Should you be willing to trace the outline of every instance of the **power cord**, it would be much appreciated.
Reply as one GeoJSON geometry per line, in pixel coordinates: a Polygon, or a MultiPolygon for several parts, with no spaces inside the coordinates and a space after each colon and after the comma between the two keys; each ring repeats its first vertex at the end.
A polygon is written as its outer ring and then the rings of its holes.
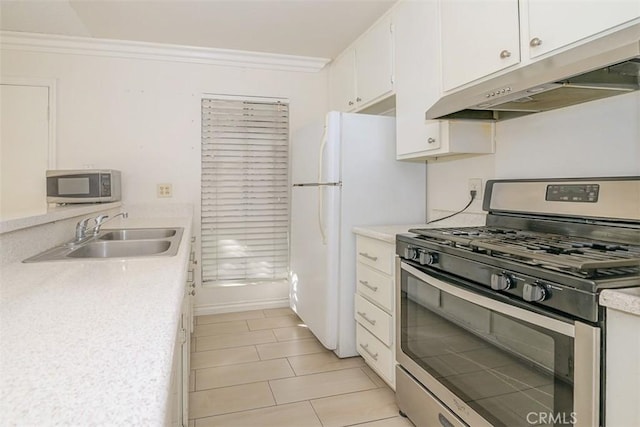
{"type": "Polygon", "coordinates": [[[444,217],[430,221],[426,222],[425,225],[444,220],[450,218],[463,212],[467,209],[469,208],[469,207],[475,199],[477,192],[476,190],[470,190],[470,195],[471,199],[470,200],[464,208],[454,213],[444,217]]]}

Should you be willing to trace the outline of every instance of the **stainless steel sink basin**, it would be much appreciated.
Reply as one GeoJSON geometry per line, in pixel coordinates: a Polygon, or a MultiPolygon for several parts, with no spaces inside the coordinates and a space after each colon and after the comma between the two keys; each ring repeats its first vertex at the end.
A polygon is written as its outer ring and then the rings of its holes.
{"type": "Polygon", "coordinates": [[[137,256],[154,255],[166,252],[171,246],[171,242],[166,240],[130,240],[126,241],[94,241],[74,250],[65,256],[72,258],[115,258],[137,256]]]}
{"type": "Polygon", "coordinates": [[[135,240],[156,239],[160,239],[175,236],[177,229],[149,228],[147,229],[122,229],[110,231],[106,230],[100,235],[99,240],[135,240]]]}
{"type": "Polygon", "coordinates": [[[70,260],[105,259],[169,256],[173,256],[177,254],[183,233],[183,228],[138,228],[134,229],[121,229],[105,230],[81,243],[67,243],[50,249],[23,261],[26,263],[48,261],[70,260]]]}

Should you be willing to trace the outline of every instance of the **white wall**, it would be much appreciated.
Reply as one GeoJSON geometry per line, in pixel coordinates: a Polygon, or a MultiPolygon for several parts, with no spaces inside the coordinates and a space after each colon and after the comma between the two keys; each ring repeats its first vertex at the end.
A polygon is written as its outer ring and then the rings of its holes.
{"type": "MultiPolygon", "coordinates": [[[[118,169],[122,171],[124,203],[154,202],[159,203],[193,203],[195,212],[194,229],[199,235],[200,165],[200,100],[203,93],[286,98],[290,100],[290,126],[292,131],[312,120],[322,118],[328,107],[327,72],[294,72],[127,58],[2,50],[1,55],[1,75],[57,79],[57,168],[78,168],[89,167],[118,169]],[[173,183],[173,199],[159,199],[155,196],[157,183],[173,183]]],[[[223,306],[229,302],[275,301],[281,304],[289,298],[287,286],[267,287],[256,289],[224,289],[205,291],[199,290],[195,305],[219,304],[223,306]]]]}
{"type": "MultiPolygon", "coordinates": [[[[530,178],[640,175],[640,92],[628,94],[496,123],[496,153],[490,155],[470,156],[432,161],[427,163],[427,205],[431,218],[440,217],[442,211],[455,211],[461,209],[469,201],[468,178],[482,178],[484,183],[486,179],[499,178],[530,178]]],[[[469,212],[482,212],[482,205],[479,199],[469,208],[469,212]]]]}

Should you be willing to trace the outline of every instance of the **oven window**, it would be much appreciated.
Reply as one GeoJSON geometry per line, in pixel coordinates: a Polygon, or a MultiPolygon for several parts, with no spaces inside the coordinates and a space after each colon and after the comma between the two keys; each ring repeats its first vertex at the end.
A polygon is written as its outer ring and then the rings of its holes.
{"type": "Polygon", "coordinates": [[[563,425],[572,424],[573,396],[573,338],[568,337],[481,306],[447,293],[418,279],[403,270],[401,300],[401,348],[406,355],[493,425],[500,426],[563,425]]]}

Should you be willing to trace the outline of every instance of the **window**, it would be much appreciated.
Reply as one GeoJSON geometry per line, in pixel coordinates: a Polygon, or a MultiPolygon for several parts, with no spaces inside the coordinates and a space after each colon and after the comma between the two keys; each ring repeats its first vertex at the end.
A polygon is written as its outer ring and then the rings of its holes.
{"type": "Polygon", "coordinates": [[[287,102],[273,99],[217,97],[202,99],[202,163],[201,182],[202,278],[203,285],[225,285],[280,281],[287,279],[288,267],[289,191],[288,178],[289,130],[289,108],[287,102]]]}

